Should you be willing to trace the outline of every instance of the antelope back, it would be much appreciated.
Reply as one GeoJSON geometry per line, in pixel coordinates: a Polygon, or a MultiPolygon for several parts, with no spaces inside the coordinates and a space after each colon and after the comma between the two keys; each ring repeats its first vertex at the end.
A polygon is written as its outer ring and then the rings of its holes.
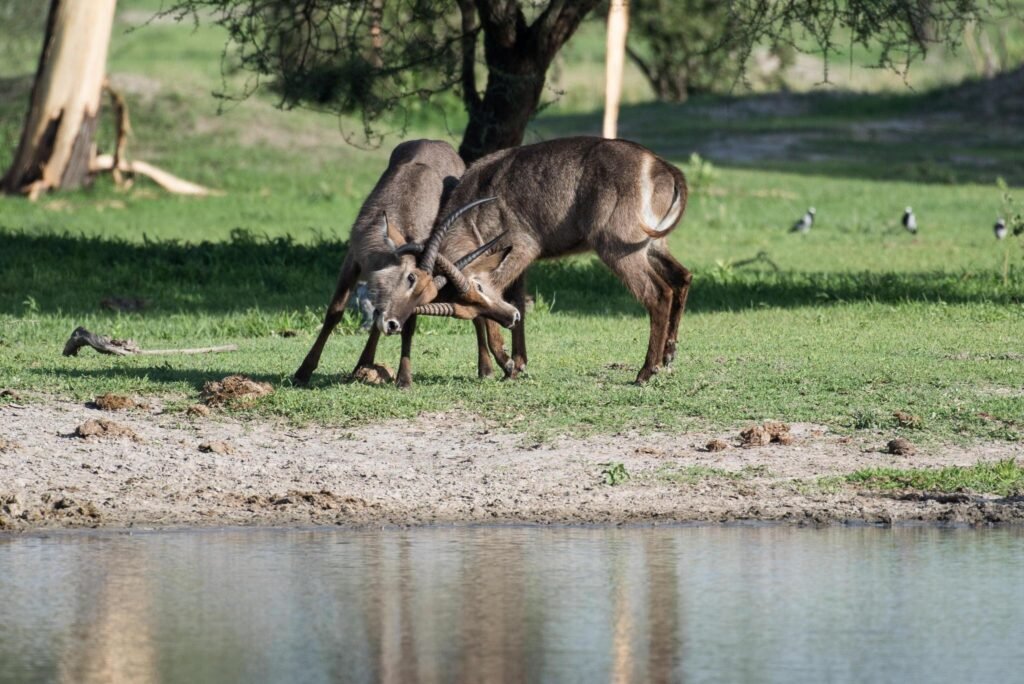
{"type": "Polygon", "coordinates": [[[645,248],[650,241],[665,237],[678,223],[686,206],[687,192],[684,174],[649,150],[632,142],[589,137],[559,139],[498,152],[472,163],[449,198],[446,207],[458,206],[474,197],[493,196],[499,198],[454,228],[442,251],[449,257],[507,230],[513,254],[518,251],[530,257],[516,260],[522,268],[507,270],[498,267],[490,284],[502,290],[534,259],[560,256],[590,249],[625,253],[645,248]]]}

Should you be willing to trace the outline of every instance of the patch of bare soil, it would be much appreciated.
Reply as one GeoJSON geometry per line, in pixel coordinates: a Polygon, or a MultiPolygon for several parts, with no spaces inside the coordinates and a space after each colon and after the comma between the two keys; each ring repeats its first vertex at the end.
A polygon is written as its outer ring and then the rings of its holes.
{"type": "Polygon", "coordinates": [[[738,445],[737,432],[598,436],[536,444],[479,416],[454,413],[348,429],[319,426],[297,429],[269,419],[239,421],[230,417],[182,419],[181,413],[124,413],[124,426],[142,439],[68,439],[64,436],[94,413],[81,404],[50,400],[24,405],[0,405],[0,437],[21,444],[17,450],[0,452],[0,525],[12,530],[84,526],[116,527],[346,524],[363,525],[500,521],[566,523],[781,521],[796,524],[933,522],[1024,524],[1024,497],[1002,498],[961,493],[877,492],[821,479],[868,467],[895,466],[905,468],[962,465],[1024,455],[1023,445],[1003,443],[918,448],[912,455],[886,454],[884,434],[840,437],[817,425],[789,424],[793,443],[708,450],[711,440],[738,445]],[[604,469],[620,462],[629,477],[616,485],[605,484],[604,469]],[[227,457],[211,445],[220,441],[242,456],[227,457]],[[667,477],[667,473],[697,473],[696,477],[667,477]]]}

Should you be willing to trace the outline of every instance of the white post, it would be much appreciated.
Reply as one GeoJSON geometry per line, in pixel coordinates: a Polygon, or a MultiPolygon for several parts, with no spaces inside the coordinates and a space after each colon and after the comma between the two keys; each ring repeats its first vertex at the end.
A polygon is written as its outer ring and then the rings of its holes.
{"type": "Polygon", "coordinates": [[[628,30],[628,0],[611,0],[608,15],[606,52],[606,93],[603,132],[604,138],[617,138],[617,125],[622,86],[626,42],[628,30]]]}

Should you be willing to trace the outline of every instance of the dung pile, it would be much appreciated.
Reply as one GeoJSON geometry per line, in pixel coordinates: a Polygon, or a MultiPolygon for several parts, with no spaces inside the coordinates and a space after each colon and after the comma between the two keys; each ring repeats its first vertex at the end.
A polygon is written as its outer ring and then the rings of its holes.
{"type": "Polygon", "coordinates": [[[228,404],[236,406],[246,406],[251,404],[257,399],[272,394],[274,390],[270,384],[256,381],[243,375],[230,375],[219,381],[209,381],[205,383],[200,395],[203,402],[209,406],[222,406],[228,404]]]}
{"type": "Polygon", "coordinates": [[[229,455],[235,452],[234,448],[227,442],[220,440],[211,440],[200,443],[198,447],[199,451],[205,453],[214,453],[224,455],[229,455]]]}
{"type": "Polygon", "coordinates": [[[361,367],[352,375],[352,381],[372,385],[377,385],[386,384],[394,382],[395,376],[393,370],[385,365],[376,364],[371,367],[361,367]]]}
{"type": "Polygon", "coordinates": [[[127,410],[135,408],[148,408],[148,404],[129,397],[108,392],[107,393],[96,397],[92,403],[96,408],[107,411],[114,411],[127,410]]]}
{"type": "Polygon", "coordinates": [[[789,425],[778,421],[767,421],[760,425],[753,425],[743,430],[740,434],[742,446],[747,447],[763,446],[772,443],[787,445],[794,443],[794,438],[789,431],[789,425]]]}
{"type": "Polygon", "coordinates": [[[888,442],[886,450],[891,454],[898,455],[913,455],[915,452],[915,448],[911,442],[904,438],[896,438],[888,442]]]}
{"type": "Polygon", "coordinates": [[[125,437],[137,441],[142,441],[142,438],[137,435],[133,430],[127,427],[106,419],[90,419],[78,426],[73,434],[77,437],[88,440],[125,437]]]}

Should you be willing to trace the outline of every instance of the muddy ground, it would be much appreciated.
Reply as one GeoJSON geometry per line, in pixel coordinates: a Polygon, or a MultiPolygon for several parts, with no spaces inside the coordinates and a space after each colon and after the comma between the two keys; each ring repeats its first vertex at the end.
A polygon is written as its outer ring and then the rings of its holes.
{"type": "Polygon", "coordinates": [[[159,405],[125,411],[108,411],[44,397],[0,404],[0,528],[17,531],[49,528],[347,524],[359,525],[482,522],[589,523],[779,521],[797,524],[934,522],[979,524],[1024,522],[1024,500],[965,495],[933,496],[905,492],[879,493],[823,479],[871,466],[914,467],[960,465],[1024,454],[1021,445],[998,443],[962,447],[921,447],[911,456],[895,456],[881,451],[889,435],[842,437],[815,425],[792,425],[793,444],[738,448],[738,432],[643,435],[620,434],[539,444],[522,435],[500,430],[481,417],[463,414],[428,415],[412,421],[347,429],[316,427],[294,428],[273,419],[239,420],[215,410],[208,416],[162,411],[159,405]],[[603,483],[607,463],[622,463],[630,478],[614,486],[603,483]],[[87,421],[111,420],[131,432],[109,431],[100,422],[74,434],[87,421]],[[731,444],[719,453],[704,450],[713,437],[731,444]],[[731,472],[703,478],[694,467],[731,472]]]}

